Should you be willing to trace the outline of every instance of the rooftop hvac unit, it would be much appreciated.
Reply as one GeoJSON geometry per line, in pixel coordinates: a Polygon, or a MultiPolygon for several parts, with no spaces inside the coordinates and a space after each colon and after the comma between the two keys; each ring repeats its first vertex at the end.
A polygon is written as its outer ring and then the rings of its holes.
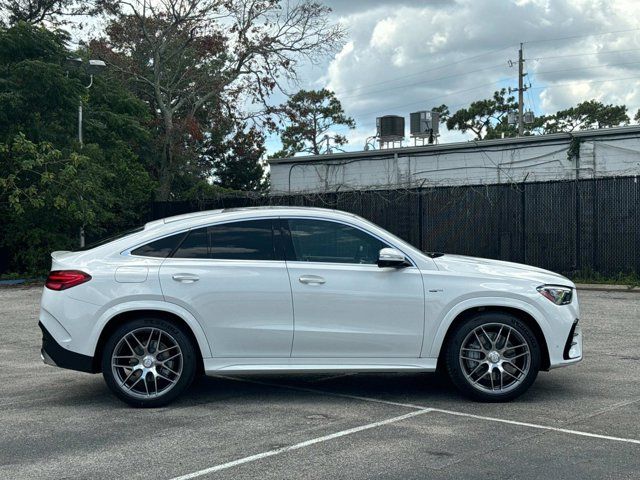
{"type": "Polygon", "coordinates": [[[414,137],[422,137],[437,136],[439,132],[439,126],[440,116],[439,112],[433,111],[421,111],[417,112],[410,113],[410,134],[414,137]]]}
{"type": "Polygon", "coordinates": [[[392,142],[401,141],[404,139],[405,121],[404,117],[392,115],[386,115],[376,119],[377,134],[380,142],[392,142]]]}

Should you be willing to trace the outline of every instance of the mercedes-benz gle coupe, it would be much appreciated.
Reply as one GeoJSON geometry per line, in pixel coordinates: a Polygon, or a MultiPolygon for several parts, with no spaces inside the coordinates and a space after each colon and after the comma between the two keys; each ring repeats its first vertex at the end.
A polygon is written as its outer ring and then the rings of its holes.
{"type": "Polygon", "coordinates": [[[52,253],[52,269],[45,284],[39,320],[43,334],[42,357],[47,364],[102,375],[112,392],[130,405],[151,407],[167,404],[187,389],[196,375],[301,372],[431,372],[441,367],[464,394],[481,401],[507,401],[520,395],[532,385],[539,371],[570,365],[582,359],[582,339],[575,285],[565,277],[537,268],[508,262],[434,253],[426,254],[370,222],[349,213],[324,209],[275,207],[216,210],[189,214],[150,222],[142,228],[84,251],[52,253]]]}

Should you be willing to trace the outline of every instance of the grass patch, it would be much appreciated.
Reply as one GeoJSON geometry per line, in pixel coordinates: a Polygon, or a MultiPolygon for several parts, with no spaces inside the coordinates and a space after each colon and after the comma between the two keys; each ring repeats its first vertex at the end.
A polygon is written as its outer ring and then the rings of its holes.
{"type": "Polygon", "coordinates": [[[575,283],[592,284],[624,285],[631,287],[636,287],[640,286],[640,276],[637,272],[625,273],[621,272],[613,275],[603,275],[597,272],[587,270],[575,272],[568,277],[575,283]]]}

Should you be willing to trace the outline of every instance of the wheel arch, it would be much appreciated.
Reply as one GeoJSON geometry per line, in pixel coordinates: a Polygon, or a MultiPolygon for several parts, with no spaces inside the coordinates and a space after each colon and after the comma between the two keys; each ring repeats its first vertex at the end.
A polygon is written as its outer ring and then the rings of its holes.
{"type": "Polygon", "coordinates": [[[440,345],[439,351],[437,352],[438,364],[438,369],[441,369],[447,344],[451,336],[458,326],[462,324],[470,318],[479,313],[488,312],[500,312],[509,314],[516,317],[528,326],[535,335],[541,350],[541,370],[549,371],[550,365],[550,356],[547,342],[543,331],[538,321],[531,313],[518,307],[499,305],[478,306],[470,307],[462,311],[455,316],[448,326],[440,345]]]}
{"type": "Polygon", "coordinates": [[[201,343],[196,336],[190,324],[178,314],[164,310],[145,308],[147,309],[135,309],[123,311],[112,316],[106,323],[102,329],[96,343],[95,352],[93,358],[93,367],[95,372],[101,372],[101,360],[105,344],[107,340],[118,327],[131,320],[144,317],[150,317],[159,318],[179,326],[187,333],[194,347],[197,357],[197,374],[204,373],[204,359],[201,343]]]}

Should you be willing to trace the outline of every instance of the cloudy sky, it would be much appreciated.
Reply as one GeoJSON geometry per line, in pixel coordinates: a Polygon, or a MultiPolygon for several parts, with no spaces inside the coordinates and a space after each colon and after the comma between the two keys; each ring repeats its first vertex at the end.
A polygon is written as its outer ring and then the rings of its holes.
{"type": "MultiPolygon", "coordinates": [[[[357,129],[349,133],[349,150],[361,150],[367,137],[375,134],[375,117],[385,114],[404,115],[445,103],[454,111],[477,99],[490,97],[493,91],[501,87],[517,86],[517,64],[510,68],[508,60],[516,60],[519,43],[523,41],[528,78],[533,87],[525,94],[525,108],[540,114],[551,113],[592,98],[608,103],[625,103],[633,115],[640,107],[640,0],[324,0],[333,10],[332,16],[348,28],[348,39],[341,50],[318,66],[305,68],[301,76],[301,87],[311,89],[326,87],[336,92],[347,113],[356,118],[357,129]]],[[[462,134],[444,130],[440,141],[447,142],[466,139],[462,134]]],[[[278,142],[273,138],[269,142],[270,151],[278,148],[278,142]]]]}

